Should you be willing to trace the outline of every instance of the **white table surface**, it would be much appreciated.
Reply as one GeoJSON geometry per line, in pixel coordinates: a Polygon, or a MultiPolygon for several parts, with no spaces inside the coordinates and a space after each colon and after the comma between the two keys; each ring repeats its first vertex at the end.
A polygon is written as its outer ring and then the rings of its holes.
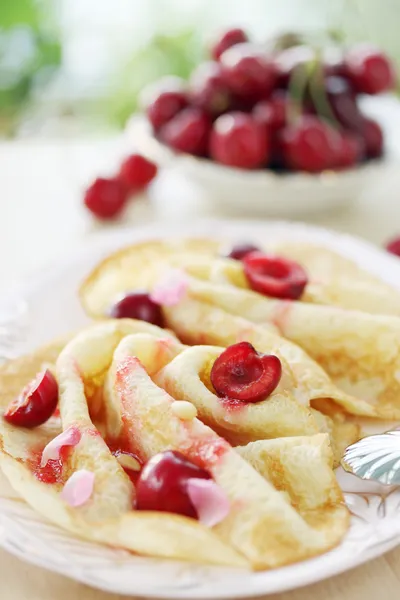
{"type": "MultiPolygon", "coordinates": [[[[91,179],[100,174],[111,174],[126,150],[121,138],[110,138],[106,140],[70,140],[17,141],[0,143],[0,284],[2,288],[12,280],[22,278],[47,264],[54,262],[71,248],[95,236],[99,229],[131,224],[139,225],[156,219],[164,221],[166,227],[173,221],[189,221],[203,217],[217,216],[230,217],[206,205],[201,203],[169,175],[164,173],[150,192],[151,199],[142,198],[130,204],[127,214],[118,222],[104,225],[96,223],[82,206],[82,196],[84,188],[91,179]]],[[[339,211],[309,216],[308,221],[342,231],[359,235],[379,244],[400,231],[400,163],[386,170],[384,175],[376,177],[360,199],[355,203],[339,211]]],[[[245,214],[245,218],[251,218],[252,214],[245,214]]]]}

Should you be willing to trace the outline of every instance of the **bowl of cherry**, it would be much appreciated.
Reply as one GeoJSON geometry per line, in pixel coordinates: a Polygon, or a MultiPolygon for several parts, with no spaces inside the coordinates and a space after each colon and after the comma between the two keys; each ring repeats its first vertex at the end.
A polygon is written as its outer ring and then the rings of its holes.
{"type": "Polygon", "coordinates": [[[253,44],[242,29],[233,29],[224,33],[212,47],[210,59],[197,67],[187,82],[175,77],[166,77],[142,92],[143,114],[133,116],[127,127],[127,136],[142,153],[159,164],[176,170],[212,203],[229,211],[285,216],[326,209],[356,199],[367,181],[366,176],[376,172],[384,163],[384,134],[379,123],[368,116],[361,108],[364,95],[375,96],[392,90],[396,83],[395,70],[390,60],[383,52],[368,44],[361,44],[345,49],[333,48],[317,49],[298,40],[285,47],[253,44]]]}

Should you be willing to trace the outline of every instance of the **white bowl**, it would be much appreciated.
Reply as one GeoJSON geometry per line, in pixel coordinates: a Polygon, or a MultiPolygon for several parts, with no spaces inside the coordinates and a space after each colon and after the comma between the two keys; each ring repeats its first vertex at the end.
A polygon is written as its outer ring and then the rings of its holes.
{"type": "Polygon", "coordinates": [[[175,152],[156,139],[146,118],[136,115],[131,118],[127,125],[126,132],[128,141],[144,154],[165,168],[173,171],[185,180],[186,188],[188,183],[196,193],[228,214],[260,215],[278,217],[293,217],[328,210],[355,201],[368,183],[370,176],[383,175],[386,160],[373,161],[354,168],[336,172],[328,171],[317,174],[298,172],[280,174],[267,169],[252,171],[223,166],[212,161],[187,154],[175,152]]]}

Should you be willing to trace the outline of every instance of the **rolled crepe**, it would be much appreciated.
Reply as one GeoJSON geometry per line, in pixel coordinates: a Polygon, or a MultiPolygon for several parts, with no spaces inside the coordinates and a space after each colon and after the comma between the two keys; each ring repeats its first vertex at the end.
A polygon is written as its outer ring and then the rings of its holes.
{"type": "MultiPolygon", "coordinates": [[[[176,398],[152,381],[172,362],[187,352],[171,334],[146,324],[123,320],[102,323],[79,334],[63,348],[57,359],[56,370],[60,392],[60,416],[33,430],[22,430],[1,420],[0,429],[1,448],[0,457],[1,466],[15,489],[39,512],[62,527],[82,537],[149,555],[235,566],[250,565],[257,569],[278,566],[323,552],[339,542],[348,527],[348,514],[332,478],[329,486],[331,503],[325,506],[324,518],[304,518],[304,506],[296,505],[295,496],[299,485],[288,476],[287,491],[281,479],[283,494],[275,488],[267,474],[270,465],[261,473],[224,439],[195,417],[190,421],[180,419],[172,408],[176,398]],[[229,498],[230,508],[226,517],[211,529],[194,520],[172,514],[131,510],[136,489],[111,450],[121,439],[142,461],[167,449],[176,449],[208,470],[229,498]],[[43,447],[53,438],[59,427],[64,431],[74,428],[79,434],[79,440],[64,457],[56,481],[44,483],[41,463],[43,447]],[[94,476],[94,485],[90,498],[83,505],[72,507],[64,500],[65,482],[84,470],[94,476]],[[97,428],[91,416],[93,408],[98,420],[97,428]]],[[[8,378],[10,390],[15,377],[23,384],[25,375],[30,369],[58,353],[56,348],[49,349],[1,368],[0,377],[8,378]]],[[[325,451],[317,462],[323,479],[322,494],[327,494],[326,469],[331,469],[332,457],[325,451]]],[[[312,502],[315,515],[322,509],[320,494],[312,502]]],[[[3,392],[0,400],[3,407],[10,398],[3,392]]],[[[262,449],[250,452],[253,457],[263,453],[262,449]]],[[[326,436],[317,443],[321,448],[326,442],[326,436]]],[[[291,461],[283,459],[289,473],[291,461]]],[[[183,370],[180,378],[188,377],[183,370]]]]}

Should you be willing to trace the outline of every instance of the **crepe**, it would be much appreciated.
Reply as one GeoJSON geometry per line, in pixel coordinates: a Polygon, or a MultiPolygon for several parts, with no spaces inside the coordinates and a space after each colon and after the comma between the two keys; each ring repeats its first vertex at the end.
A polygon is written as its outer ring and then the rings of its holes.
{"type": "Polygon", "coordinates": [[[333,398],[347,413],[387,419],[400,419],[400,319],[394,316],[374,315],[364,312],[346,310],[338,307],[317,305],[304,302],[286,301],[268,298],[252,291],[237,288],[231,285],[223,285],[192,279],[190,285],[189,297],[236,315],[240,315],[264,330],[266,324],[273,323],[284,337],[299,346],[323,368],[337,386],[347,394],[341,398],[333,398]]]}
{"type": "MultiPolygon", "coordinates": [[[[269,413],[267,421],[259,421],[257,415],[258,409],[254,408],[253,427],[245,433],[241,426],[244,422],[239,415],[235,419],[235,413],[231,414],[229,420],[222,423],[214,423],[213,427],[218,426],[225,436],[235,444],[261,439],[286,436],[311,435],[320,432],[329,432],[336,461],[340,461],[342,449],[360,437],[357,424],[346,421],[342,408],[344,404],[349,404],[361,413],[372,412],[367,404],[349,396],[334,386],[324,371],[300,348],[272,332],[267,328],[261,327],[239,317],[235,317],[211,305],[187,297],[177,305],[165,309],[165,314],[168,324],[182,340],[190,344],[217,344],[221,346],[228,346],[240,341],[248,341],[261,353],[274,354],[282,360],[284,375],[280,385],[270,397],[264,410],[269,413]],[[280,393],[282,389],[286,390],[284,396],[280,393]]],[[[176,362],[183,361],[183,356],[178,356],[176,362]]]]}
{"type": "Polygon", "coordinates": [[[268,249],[278,256],[283,256],[302,264],[311,280],[301,300],[312,303],[332,305],[352,310],[359,310],[373,314],[395,315],[400,317],[400,291],[391,286],[362,268],[358,264],[326,247],[302,242],[279,241],[268,245],[268,249]]]}
{"type": "MultiPolygon", "coordinates": [[[[80,290],[81,301],[87,313],[96,318],[104,317],[115,299],[123,292],[138,289],[152,289],[162,275],[172,266],[179,266],[192,275],[189,290],[190,299],[196,299],[196,294],[201,295],[200,287],[210,280],[231,287],[223,291],[230,294],[228,303],[224,302],[222,309],[248,316],[240,310],[236,312],[234,291],[247,285],[240,262],[230,260],[214,259],[219,246],[207,240],[183,240],[179,242],[161,241],[149,241],[121,250],[102,261],[83,283],[80,290]]],[[[270,319],[269,332],[263,330],[262,334],[267,347],[260,350],[266,352],[268,346],[275,349],[279,344],[278,356],[290,364],[290,368],[299,382],[299,395],[305,386],[311,390],[300,400],[304,405],[310,400],[322,398],[343,398],[346,403],[353,406],[350,413],[371,416],[375,416],[376,411],[365,402],[353,400],[333,386],[324,372],[299,348],[292,344],[286,343],[278,334],[278,330],[270,319]]],[[[202,334],[202,326],[198,319],[206,320],[205,307],[194,319],[188,307],[184,305],[165,309],[168,324],[190,343],[213,343],[225,346],[237,342],[240,329],[240,339],[245,340],[246,329],[253,330],[252,326],[244,322],[230,321],[235,332],[234,336],[223,337],[229,324],[225,315],[213,312],[216,316],[209,316],[210,327],[202,334]],[[174,313],[182,312],[185,307],[185,316],[174,318],[174,313]]],[[[210,305],[218,305],[220,288],[208,287],[209,290],[215,289],[218,293],[210,293],[205,300],[210,305]]],[[[195,301],[192,303],[194,315],[198,312],[195,301]]]]}
{"type": "MultiPolygon", "coordinates": [[[[138,288],[150,289],[167,268],[171,266],[189,267],[191,271],[196,277],[210,279],[217,283],[225,282],[227,275],[235,280],[236,285],[247,288],[248,284],[241,271],[241,262],[221,258],[221,254],[229,249],[227,243],[208,239],[183,238],[178,240],[152,240],[133,245],[112,254],[99,263],[82,285],[80,295],[86,311],[94,317],[99,317],[107,311],[110,305],[121,292],[138,288]]],[[[301,264],[308,274],[309,281],[301,300],[310,303],[336,306],[352,310],[359,310],[373,314],[400,315],[400,291],[394,288],[363,269],[353,261],[325,247],[303,242],[292,242],[288,240],[266,242],[265,249],[273,254],[289,258],[301,264]]]]}
{"type": "MultiPolygon", "coordinates": [[[[264,459],[265,445],[234,449],[198,418],[182,421],[171,408],[177,398],[171,389],[169,394],[154,382],[167,367],[186,353],[203,352],[202,348],[185,349],[172,334],[147,324],[131,320],[103,322],[78,334],[61,351],[56,361],[56,370],[60,393],[60,418],[54,417],[43,426],[30,430],[20,429],[0,420],[0,465],[13,486],[33,508],[62,527],[81,537],[147,555],[261,569],[285,564],[323,552],[339,542],[348,527],[348,514],[332,471],[332,457],[326,435],[313,436],[309,441],[298,440],[293,443],[274,441],[274,452],[286,474],[281,475],[276,490],[274,481],[278,476],[272,464],[264,459]],[[166,449],[177,449],[190,459],[200,461],[229,498],[230,508],[226,517],[211,529],[194,520],[173,514],[132,510],[135,487],[110,450],[122,438],[142,461],[166,449]],[[44,482],[40,465],[41,450],[60,430],[72,427],[80,432],[80,440],[63,459],[61,473],[56,482],[44,482]],[[68,478],[84,468],[94,474],[95,484],[90,500],[82,506],[71,507],[63,499],[61,492],[68,478]],[[300,483],[298,476],[291,475],[295,448],[317,448],[314,462],[300,459],[297,466],[304,470],[304,481],[314,480],[303,503],[299,503],[300,483]],[[311,465],[319,474],[321,487],[310,471],[311,465]]],[[[44,362],[54,361],[60,350],[60,342],[0,368],[1,393],[0,400],[3,408],[44,362]]],[[[192,389],[192,382],[188,378],[188,388],[192,389]]],[[[183,370],[180,378],[188,377],[183,370]]],[[[295,451],[298,456],[307,456],[295,451]]]]}
{"type": "MultiPolygon", "coordinates": [[[[254,323],[268,331],[262,334],[270,340],[267,346],[276,345],[277,338],[271,343],[273,331],[280,334],[281,354],[289,363],[297,379],[308,379],[310,386],[316,393],[310,399],[320,411],[330,407],[330,402],[321,404],[320,398],[333,399],[347,414],[392,420],[400,418],[400,358],[399,347],[400,319],[390,314],[399,304],[397,291],[361,269],[358,265],[328,250],[306,244],[282,242],[275,245],[275,250],[298,259],[310,272],[310,280],[301,299],[291,302],[268,298],[250,290],[241,262],[217,257],[211,246],[199,242],[198,252],[194,255],[187,240],[187,251],[177,255],[168,241],[156,250],[152,243],[126,249],[123,257],[136,267],[128,272],[114,256],[108,258],[88,277],[81,290],[82,302],[90,314],[99,316],[112,301],[118,291],[134,288],[145,271],[147,286],[152,288],[166,268],[166,263],[178,265],[191,275],[187,301],[200,301],[209,307],[213,330],[203,334],[196,320],[204,317],[205,310],[194,320],[186,304],[185,318],[175,317],[184,307],[178,306],[165,310],[169,324],[181,336],[189,335],[191,343],[213,343],[225,345],[234,342],[233,338],[220,338],[227,325],[226,317],[213,311],[215,307],[254,323]],[[331,378],[330,391],[319,384],[322,371],[316,368],[316,361],[331,378]],[[113,273],[113,287],[105,289],[102,280],[110,282],[108,273],[113,273]],[[303,349],[303,353],[292,344],[285,344],[282,337],[293,342],[303,349]],[[281,350],[286,348],[291,353],[290,361],[281,350]],[[157,252],[163,255],[160,270],[157,252]],[[149,260],[145,260],[151,249],[155,250],[149,260]],[[349,310],[356,306],[359,310],[349,310]],[[375,314],[378,309],[383,314],[375,314]]],[[[194,313],[200,312],[193,303],[194,313]]],[[[242,330],[249,328],[242,322],[242,330]]]]}

